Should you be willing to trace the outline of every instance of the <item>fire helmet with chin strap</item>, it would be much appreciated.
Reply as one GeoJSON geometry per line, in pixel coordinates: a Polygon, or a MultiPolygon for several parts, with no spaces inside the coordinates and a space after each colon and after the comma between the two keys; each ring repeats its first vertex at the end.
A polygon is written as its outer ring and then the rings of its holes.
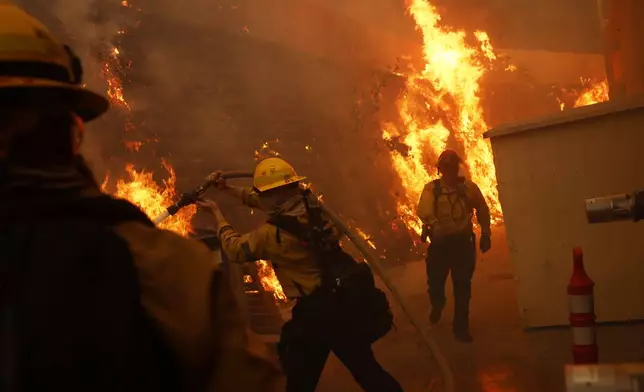
{"type": "Polygon", "coordinates": [[[282,159],[280,158],[272,157],[263,160],[257,164],[254,172],[253,183],[253,187],[256,192],[263,192],[286,185],[299,182],[307,178],[303,176],[298,176],[292,166],[282,159]]]}

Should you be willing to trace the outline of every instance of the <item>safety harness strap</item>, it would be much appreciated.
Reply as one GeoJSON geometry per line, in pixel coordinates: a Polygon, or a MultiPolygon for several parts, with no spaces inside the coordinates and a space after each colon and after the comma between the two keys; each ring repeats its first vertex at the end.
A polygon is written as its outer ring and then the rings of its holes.
{"type": "MultiPolygon", "coordinates": [[[[432,182],[433,186],[434,204],[434,216],[438,218],[438,201],[442,193],[441,180],[437,179],[432,182]]],[[[467,206],[468,203],[467,190],[465,182],[466,181],[465,177],[459,177],[459,182],[456,189],[458,198],[464,200],[467,206]]]]}
{"type": "Polygon", "coordinates": [[[328,253],[337,250],[342,251],[338,243],[329,238],[329,230],[325,230],[325,222],[322,216],[321,210],[315,201],[310,200],[314,195],[308,190],[303,190],[302,199],[307,211],[308,223],[304,225],[296,216],[277,215],[270,218],[267,223],[274,225],[277,229],[276,237],[276,241],[281,242],[280,230],[289,233],[299,240],[305,245],[310,248],[315,255],[322,273],[323,281],[323,285],[329,284],[336,281],[335,272],[333,266],[330,262],[331,258],[326,257],[328,253]]]}

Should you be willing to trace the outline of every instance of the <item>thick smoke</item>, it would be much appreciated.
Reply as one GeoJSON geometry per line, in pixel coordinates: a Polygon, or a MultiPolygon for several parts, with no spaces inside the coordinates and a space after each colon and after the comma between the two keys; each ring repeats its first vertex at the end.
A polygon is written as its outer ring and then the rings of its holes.
{"type": "MultiPolygon", "coordinates": [[[[102,64],[98,55],[117,36],[118,30],[116,21],[98,19],[99,10],[97,1],[33,0],[19,0],[15,3],[24,8],[42,22],[62,41],[71,45],[76,53],[83,61],[84,72],[83,79],[87,87],[95,91],[105,91],[105,81],[100,77],[102,64]]],[[[82,152],[95,173],[99,184],[103,179],[105,174],[109,168],[104,157],[107,152],[101,148],[101,131],[107,132],[108,127],[105,119],[100,119],[95,122],[86,125],[87,130],[82,147],[82,152]]]]}
{"type": "Polygon", "coordinates": [[[411,38],[415,37],[413,27],[405,17],[402,4],[395,2],[338,2],[334,4],[310,1],[236,2],[214,4],[206,1],[193,0],[184,2],[160,1],[153,10],[140,2],[142,23],[133,36],[132,50],[142,54],[133,67],[143,83],[131,89],[133,104],[145,102],[148,125],[159,134],[158,152],[165,150],[172,153],[172,161],[181,176],[192,176],[192,182],[212,169],[244,169],[253,167],[253,152],[266,142],[292,163],[299,173],[307,175],[331,205],[370,231],[379,231],[388,218],[385,211],[393,211],[393,201],[389,194],[392,179],[385,149],[378,152],[380,132],[375,118],[363,120],[356,101],[368,99],[374,72],[381,72],[396,61],[405,40],[398,32],[378,27],[391,25],[393,20],[404,21],[411,38]]]}
{"type": "Polygon", "coordinates": [[[105,85],[100,76],[103,56],[112,44],[117,44],[124,60],[131,61],[131,67],[125,79],[125,97],[133,109],[128,116],[116,107],[104,120],[88,125],[85,152],[100,177],[106,170],[118,173],[126,161],[159,172],[160,157],[167,158],[178,174],[180,188],[190,188],[213,169],[251,169],[254,164],[254,151],[267,142],[293,164],[300,174],[307,175],[338,211],[357,221],[368,231],[381,229],[380,216],[394,208],[389,193],[392,178],[385,150],[378,151],[380,132],[373,110],[362,113],[369,104],[374,72],[382,72],[401,55],[413,50],[413,26],[404,14],[403,4],[396,1],[319,2],[315,1],[277,1],[273,2],[185,0],[180,2],[167,0],[131,0],[128,7],[119,7],[120,1],[65,1],[23,0],[21,4],[50,27],[56,34],[72,44],[84,61],[88,87],[105,91],[105,85]],[[120,138],[140,140],[145,143],[138,153],[128,153],[120,142],[120,138]],[[127,116],[135,128],[125,135],[124,123],[127,116]],[[117,34],[125,24],[126,34],[117,34]]]}
{"type": "MultiPolygon", "coordinates": [[[[404,0],[279,0],[263,1],[241,0],[128,0],[124,2],[113,0],[23,0],[19,2],[72,44],[85,61],[87,86],[103,91],[106,87],[100,76],[102,57],[112,44],[118,44],[123,61],[132,63],[124,80],[125,96],[133,109],[128,115],[133,128],[124,133],[125,113],[116,109],[104,119],[88,126],[86,153],[98,173],[120,171],[126,161],[163,174],[158,161],[164,156],[175,167],[181,192],[195,185],[209,172],[216,169],[251,169],[254,153],[265,141],[293,164],[299,173],[308,176],[334,209],[355,220],[368,232],[390,236],[386,230],[394,216],[396,179],[391,170],[387,148],[382,142],[378,115],[395,112],[393,101],[402,84],[400,79],[374,90],[399,57],[419,58],[419,36],[405,10],[404,0]],[[120,139],[144,141],[141,151],[128,153],[120,139]],[[125,26],[125,34],[117,34],[125,26]]],[[[447,23],[470,31],[479,28],[489,31],[493,41],[504,47],[526,50],[598,51],[588,41],[596,42],[597,34],[582,38],[594,21],[593,6],[577,4],[576,13],[561,2],[491,1],[442,0],[433,2],[441,8],[447,23]],[[526,20],[532,27],[526,28],[517,20],[526,20]],[[572,34],[569,30],[576,26],[582,32],[572,34]]],[[[515,88],[502,85],[503,92],[515,88]]],[[[513,118],[504,113],[498,118],[513,118]]]]}

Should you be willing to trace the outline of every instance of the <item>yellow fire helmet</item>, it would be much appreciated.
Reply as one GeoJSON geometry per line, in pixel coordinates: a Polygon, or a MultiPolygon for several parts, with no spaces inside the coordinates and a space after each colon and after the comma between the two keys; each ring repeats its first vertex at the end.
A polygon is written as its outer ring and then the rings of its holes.
{"type": "Polygon", "coordinates": [[[75,56],[69,47],[58,42],[44,25],[8,0],[0,0],[0,94],[4,97],[15,97],[28,96],[30,91],[53,92],[52,96],[66,104],[84,121],[92,120],[107,111],[109,103],[105,97],[85,89],[82,85],[82,67],[79,58],[75,56]]]}
{"type": "Polygon", "coordinates": [[[298,176],[292,166],[282,159],[273,157],[262,160],[255,168],[253,181],[254,189],[258,192],[262,192],[277,188],[278,187],[304,180],[306,177],[302,176],[298,176]]]}

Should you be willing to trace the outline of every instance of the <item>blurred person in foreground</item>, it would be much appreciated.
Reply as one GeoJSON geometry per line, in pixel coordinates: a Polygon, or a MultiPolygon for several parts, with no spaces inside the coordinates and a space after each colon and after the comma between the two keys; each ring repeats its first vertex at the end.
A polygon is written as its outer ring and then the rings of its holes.
{"type": "Polygon", "coordinates": [[[329,354],[333,352],[348,369],[358,384],[367,392],[402,392],[401,386],[376,360],[371,345],[391,329],[393,320],[386,294],[376,288],[372,272],[366,263],[358,263],[340,247],[339,240],[341,234],[323,213],[317,198],[309,189],[299,186],[304,177],[298,176],[288,163],[278,158],[268,158],[257,164],[253,181],[253,189],[240,188],[227,185],[220,173],[213,173],[209,180],[216,183],[219,189],[242,200],[248,206],[262,210],[268,215],[268,221],[246,235],[236,232],[213,201],[203,201],[199,204],[213,213],[224,252],[230,261],[242,263],[269,259],[284,280],[289,278],[299,293],[292,311],[292,319],[283,326],[279,346],[280,359],[287,376],[287,392],[311,392],[315,390],[329,354]]]}
{"type": "Polygon", "coordinates": [[[83,137],[83,123],[97,118],[109,108],[106,98],[82,88],[82,66],[69,47],[57,43],[45,26],[13,4],[0,0],[0,390],[9,392],[38,391],[96,392],[189,391],[277,391],[281,375],[259,349],[252,353],[231,292],[204,244],[155,227],[143,212],[130,203],[103,195],[78,151],[83,137]]]}
{"type": "Polygon", "coordinates": [[[432,308],[430,318],[432,325],[439,322],[446,302],[445,287],[447,277],[450,272],[453,284],[454,304],[453,332],[456,339],[463,342],[472,342],[469,326],[469,311],[471,292],[471,281],[475,269],[476,253],[476,237],[473,230],[473,211],[476,211],[477,220],[481,228],[480,251],[485,254],[491,247],[490,215],[488,206],[478,186],[464,177],[459,176],[461,158],[453,150],[445,150],[439,157],[437,165],[441,178],[428,183],[422,192],[417,211],[419,217],[425,226],[421,238],[425,242],[428,237],[431,242],[427,251],[426,269],[429,295],[432,308]]]}

